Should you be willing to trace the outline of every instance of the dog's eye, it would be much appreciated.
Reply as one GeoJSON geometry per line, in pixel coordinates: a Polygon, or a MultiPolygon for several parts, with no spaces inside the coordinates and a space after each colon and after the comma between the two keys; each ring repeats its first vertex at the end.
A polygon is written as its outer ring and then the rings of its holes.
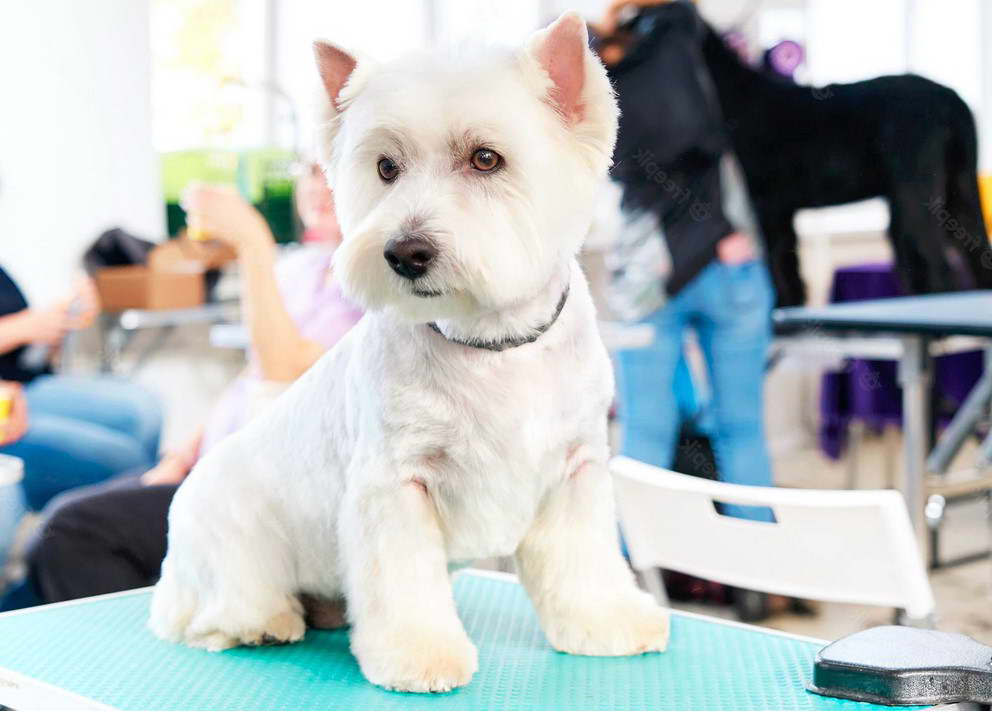
{"type": "Polygon", "coordinates": [[[399,167],[392,159],[384,157],[378,161],[377,167],[379,175],[384,182],[392,182],[398,175],[400,171],[399,167]]]}
{"type": "Polygon", "coordinates": [[[473,168],[481,172],[492,172],[502,164],[502,157],[494,151],[487,149],[478,149],[473,154],[471,158],[471,163],[473,168]]]}

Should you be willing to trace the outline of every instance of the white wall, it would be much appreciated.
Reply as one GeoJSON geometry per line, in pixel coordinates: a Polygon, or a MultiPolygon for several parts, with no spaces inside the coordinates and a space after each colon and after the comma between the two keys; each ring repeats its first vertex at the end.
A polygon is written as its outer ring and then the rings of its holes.
{"type": "Polygon", "coordinates": [[[42,304],[63,294],[81,253],[100,231],[117,224],[156,239],[165,230],[157,161],[152,150],[149,92],[148,0],[33,0],[4,3],[0,25],[0,70],[4,99],[0,114],[0,264],[9,268],[32,299],[42,304]]]}
{"type": "Polygon", "coordinates": [[[314,112],[313,103],[319,85],[314,67],[311,43],[316,38],[326,39],[380,61],[391,59],[406,51],[432,45],[449,45],[477,41],[502,44],[520,43],[545,20],[555,15],[554,0],[407,0],[385,3],[343,3],[324,0],[295,0],[276,3],[275,79],[289,95],[297,107],[304,146],[309,147],[312,136],[314,112]]]}
{"type": "Polygon", "coordinates": [[[300,127],[301,139],[304,149],[312,148],[316,98],[319,85],[313,57],[312,42],[316,39],[325,39],[378,60],[388,60],[405,51],[426,45],[429,27],[423,0],[407,0],[391,4],[388,9],[375,2],[329,2],[325,0],[297,0],[277,4],[277,36],[275,40],[276,83],[289,95],[296,106],[300,127]]]}

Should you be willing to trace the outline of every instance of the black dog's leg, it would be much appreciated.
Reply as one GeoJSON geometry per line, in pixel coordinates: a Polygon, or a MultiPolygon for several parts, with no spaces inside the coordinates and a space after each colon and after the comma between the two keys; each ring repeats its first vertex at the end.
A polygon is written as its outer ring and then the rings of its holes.
{"type": "Polygon", "coordinates": [[[798,251],[798,238],[793,225],[793,210],[774,210],[762,209],[759,205],[758,210],[760,223],[764,234],[768,265],[776,291],[777,299],[777,306],[794,306],[806,304],[806,287],[801,275],[798,251]]]}
{"type": "Polygon", "coordinates": [[[922,141],[912,150],[901,149],[888,152],[891,192],[888,197],[890,212],[889,236],[894,252],[897,270],[908,293],[915,294],[948,291],[958,288],[946,254],[945,230],[935,212],[936,206],[945,204],[946,172],[944,146],[932,139],[928,141],[922,141]]]}
{"type": "Polygon", "coordinates": [[[947,163],[946,210],[942,211],[940,205],[931,205],[930,211],[944,229],[945,238],[958,252],[970,271],[974,286],[985,289],[992,289],[992,249],[989,244],[987,227],[984,222],[977,180],[977,141],[973,119],[967,107],[962,105],[952,124],[952,135],[947,147],[947,163]]]}

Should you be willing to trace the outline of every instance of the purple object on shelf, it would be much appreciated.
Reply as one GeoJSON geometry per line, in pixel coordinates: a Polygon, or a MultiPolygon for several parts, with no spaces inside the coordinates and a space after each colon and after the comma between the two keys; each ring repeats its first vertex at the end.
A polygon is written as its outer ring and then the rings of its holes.
{"type": "MultiPolygon", "coordinates": [[[[821,392],[819,441],[821,449],[827,456],[836,459],[843,455],[848,427],[851,421],[857,420],[874,430],[880,430],[889,425],[900,426],[902,421],[901,392],[897,382],[897,366],[894,361],[857,359],[848,359],[840,372],[829,372],[824,375],[821,392]]],[[[983,355],[981,351],[969,351],[938,357],[934,366],[938,420],[942,425],[954,414],[982,373],[983,355]]],[[[835,303],[904,296],[892,263],[870,263],[839,268],[835,273],[829,301],[835,303]]]]}
{"type": "Polygon", "coordinates": [[[767,51],[766,61],[775,72],[784,77],[793,80],[796,71],[805,60],[805,53],[803,47],[798,43],[792,40],[782,40],[767,51]]]}

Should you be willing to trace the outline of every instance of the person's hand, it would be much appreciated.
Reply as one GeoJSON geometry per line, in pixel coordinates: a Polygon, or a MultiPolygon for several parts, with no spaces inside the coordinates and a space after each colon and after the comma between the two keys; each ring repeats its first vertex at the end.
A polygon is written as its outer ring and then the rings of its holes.
{"type": "Polygon", "coordinates": [[[42,343],[53,347],[59,345],[73,325],[73,319],[70,315],[70,309],[71,299],[65,299],[45,308],[24,310],[23,315],[25,326],[25,343],[42,343]]]}
{"type": "Polygon", "coordinates": [[[142,475],[141,482],[143,486],[167,485],[177,485],[183,482],[195,464],[198,458],[202,435],[202,430],[182,446],[165,454],[157,465],[142,475]]]}
{"type": "Polygon", "coordinates": [[[0,419],[0,446],[6,446],[14,443],[23,437],[28,427],[28,410],[27,403],[21,383],[5,381],[0,383],[0,415],[4,415],[0,419]]]}
{"type": "Polygon", "coordinates": [[[738,231],[730,234],[719,241],[716,248],[718,259],[723,263],[732,266],[755,260],[756,256],[752,241],[747,234],[738,231]]]}
{"type": "Polygon", "coordinates": [[[229,186],[194,183],[187,187],[182,196],[181,204],[187,215],[187,224],[190,231],[202,231],[208,239],[216,239],[230,245],[240,254],[252,249],[270,247],[275,243],[271,233],[262,215],[242,197],[235,188],[229,186]]]}
{"type": "Polygon", "coordinates": [[[612,0],[607,7],[601,20],[597,23],[591,23],[595,32],[602,37],[607,37],[615,33],[620,23],[621,16],[628,7],[639,8],[651,7],[669,2],[671,0],[612,0]]]}
{"type": "Polygon", "coordinates": [[[141,485],[146,486],[169,485],[178,485],[185,479],[190,470],[183,465],[181,461],[170,456],[166,455],[156,466],[144,473],[141,477],[141,485]]]}
{"type": "Polygon", "coordinates": [[[77,281],[74,288],[74,293],[69,305],[70,328],[75,330],[88,328],[93,323],[101,308],[100,299],[93,280],[87,276],[82,276],[77,281]]]}

